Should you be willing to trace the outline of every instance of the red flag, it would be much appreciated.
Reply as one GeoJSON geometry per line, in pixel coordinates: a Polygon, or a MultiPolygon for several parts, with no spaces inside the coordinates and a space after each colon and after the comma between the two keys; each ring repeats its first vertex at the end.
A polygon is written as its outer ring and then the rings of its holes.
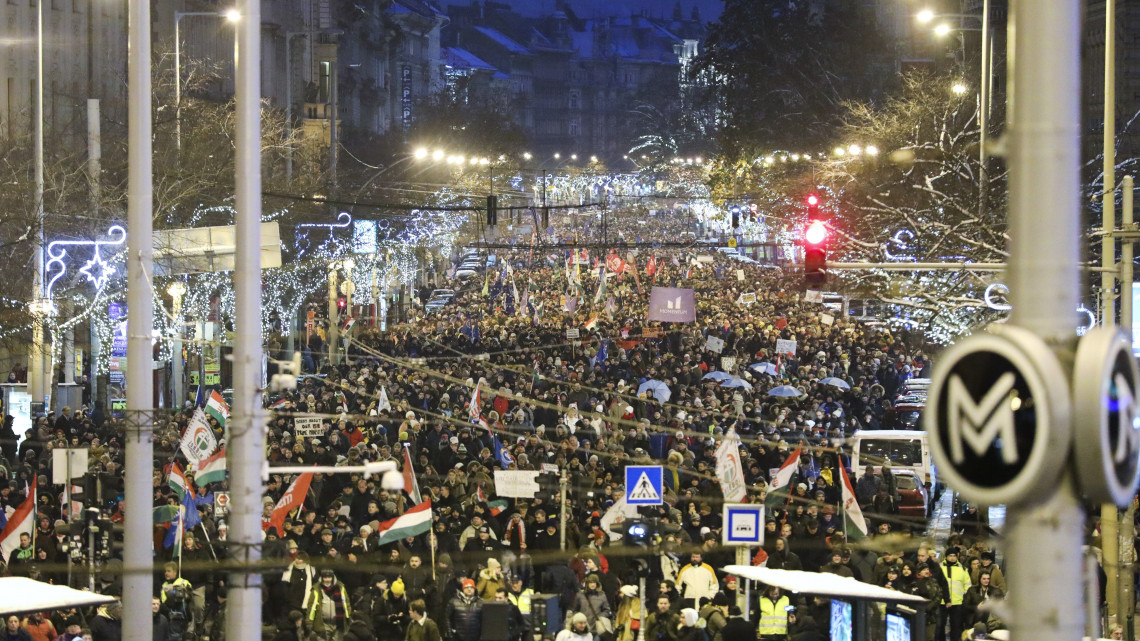
{"type": "Polygon", "coordinates": [[[774,324],[775,329],[780,330],[785,329],[788,325],[788,320],[784,317],[780,317],[774,324]]]}
{"type": "Polygon", "coordinates": [[[263,519],[262,524],[263,531],[275,526],[280,537],[284,531],[284,522],[288,514],[294,510],[301,507],[307,495],[313,476],[312,471],[302,474],[293,481],[285,493],[277,503],[272,512],[271,517],[267,520],[263,519]]]}
{"type": "Polygon", "coordinates": [[[36,514],[35,509],[35,492],[33,488],[23,503],[12,513],[0,535],[0,551],[5,559],[10,563],[13,552],[20,547],[20,535],[25,533],[34,538],[36,514]]]}
{"type": "Polygon", "coordinates": [[[406,442],[403,447],[404,451],[404,464],[402,472],[405,488],[408,492],[414,504],[418,504],[422,502],[420,490],[416,477],[414,473],[412,461],[410,455],[410,446],[406,442]]]}
{"type": "Polygon", "coordinates": [[[626,266],[626,261],[616,254],[612,254],[606,258],[606,267],[610,270],[618,274],[622,274],[625,270],[626,266]]]}
{"type": "Polygon", "coordinates": [[[652,277],[656,273],[657,269],[657,262],[655,256],[651,256],[647,262],[647,266],[646,268],[647,272],[647,276],[652,277]]]}

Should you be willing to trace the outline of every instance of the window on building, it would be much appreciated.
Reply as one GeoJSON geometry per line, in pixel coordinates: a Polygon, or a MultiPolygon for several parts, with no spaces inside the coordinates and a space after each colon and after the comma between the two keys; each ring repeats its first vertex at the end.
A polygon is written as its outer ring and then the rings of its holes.
{"type": "Polygon", "coordinates": [[[571,91],[569,94],[569,109],[574,110],[578,110],[580,107],[580,97],[578,91],[571,91]]]}
{"type": "Polygon", "coordinates": [[[578,119],[571,119],[568,124],[568,136],[578,136],[580,133],[580,127],[578,119]]]}

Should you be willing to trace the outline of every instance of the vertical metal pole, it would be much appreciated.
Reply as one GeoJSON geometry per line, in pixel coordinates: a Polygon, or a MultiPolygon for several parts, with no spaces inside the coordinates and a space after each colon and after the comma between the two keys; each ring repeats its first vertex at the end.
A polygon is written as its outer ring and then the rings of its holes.
{"type": "Polygon", "coordinates": [[[150,641],[152,634],[152,528],[147,511],[151,504],[151,483],[153,464],[153,394],[152,345],[153,305],[151,292],[153,252],[152,227],[153,190],[152,179],[151,46],[150,42],[151,12],[149,0],[129,0],[128,72],[128,258],[128,337],[127,404],[129,422],[126,436],[125,495],[127,510],[124,535],[123,568],[123,637],[125,641],[150,641]]]}
{"type": "Polygon", "coordinates": [[[174,53],[175,81],[176,133],[176,149],[181,152],[181,89],[180,56],[181,43],[180,34],[180,21],[182,17],[182,12],[176,11],[174,15],[174,26],[175,48],[174,53]]]}
{"type": "MultiPolygon", "coordinates": [[[[1079,300],[1080,187],[1079,128],[1080,124],[1080,0],[1012,0],[1010,14],[1017,26],[1013,45],[1016,63],[1012,68],[1012,81],[1019,97],[1010,130],[1010,252],[1008,272],[1013,308],[1009,323],[1029,329],[1057,348],[1059,357],[1072,352],[1076,338],[1073,314],[1079,300]]],[[[1084,632],[1081,580],[1081,551],[1084,514],[1078,501],[1071,469],[1064,471],[1054,492],[1035,505],[1010,507],[1007,552],[1011,638],[1015,641],[1059,641],[1080,638],[1084,632]]]]}
{"type": "Polygon", "coordinates": [[[990,32],[990,0],[984,0],[982,12],[981,42],[980,89],[979,98],[979,125],[980,133],[979,156],[981,167],[982,184],[985,184],[985,174],[986,146],[988,118],[988,103],[991,79],[989,73],[990,57],[989,43],[992,36],[990,32]]]}
{"type": "Polygon", "coordinates": [[[561,474],[560,479],[560,524],[559,528],[560,540],[560,550],[566,551],[566,535],[567,513],[567,494],[568,480],[567,471],[564,469],[561,474]]]}
{"type": "MultiPolygon", "coordinates": [[[[1112,267],[1115,260],[1115,240],[1111,234],[1115,224],[1115,177],[1114,172],[1115,158],[1114,145],[1115,123],[1115,12],[1116,0],[1105,0],[1105,12],[1104,103],[1103,152],[1102,233],[1102,267],[1112,267]]],[[[1115,320],[1114,275],[1106,270],[1101,276],[1102,304],[1102,324],[1113,324],[1115,320]]]]}
{"type": "Polygon", "coordinates": [[[43,1],[37,3],[36,26],[37,41],[36,48],[36,86],[34,126],[34,161],[36,236],[35,254],[36,264],[33,285],[33,342],[28,373],[28,389],[32,396],[32,403],[43,403],[47,412],[47,391],[50,387],[50,382],[45,374],[45,317],[46,313],[44,285],[44,152],[43,129],[44,112],[43,89],[44,61],[43,1]]]}
{"type": "MultiPolygon", "coordinates": [[[[174,322],[174,332],[171,351],[172,398],[171,407],[177,411],[181,408],[186,398],[184,383],[185,366],[182,351],[183,343],[182,339],[183,329],[182,307],[183,289],[176,286],[171,289],[173,298],[172,311],[174,322]]],[[[176,281],[176,285],[181,286],[181,281],[176,281]]]]}
{"type": "Polygon", "coordinates": [[[337,273],[338,263],[334,261],[330,263],[329,270],[328,311],[328,329],[326,336],[328,342],[329,358],[329,362],[330,366],[335,365],[338,351],[336,343],[337,341],[337,297],[338,277],[337,273]]]}
{"type": "MultiPolygon", "coordinates": [[[[87,104],[88,149],[87,172],[89,187],[89,205],[90,213],[94,219],[98,219],[101,202],[101,114],[100,101],[96,99],[88,99],[87,104]]],[[[94,408],[98,398],[97,385],[98,364],[100,357],[100,341],[96,328],[94,313],[89,323],[90,363],[89,378],[91,407],[94,408]]]]}
{"type": "Polygon", "coordinates": [[[286,97],[285,101],[286,119],[285,123],[286,129],[286,133],[290,139],[286,147],[286,178],[291,180],[293,172],[293,163],[292,134],[293,129],[292,114],[292,96],[291,42],[294,32],[286,32],[285,37],[285,75],[286,97]]]}
{"type": "Polygon", "coordinates": [[[241,0],[238,7],[242,17],[236,26],[235,51],[236,155],[235,280],[235,338],[233,374],[234,406],[232,422],[229,426],[228,461],[231,484],[230,542],[237,566],[230,576],[225,631],[228,639],[257,639],[261,633],[262,580],[257,568],[261,555],[262,533],[260,519],[262,488],[260,471],[263,463],[264,433],[261,386],[262,344],[260,235],[261,218],[260,97],[260,61],[261,13],[260,0],[241,0]]]}
{"type": "MultiPolygon", "coordinates": [[[[1135,544],[1135,500],[1125,512],[1118,529],[1118,603],[1117,620],[1124,628],[1126,638],[1131,638],[1132,616],[1135,606],[1134,584],[1135,544]]],[[[1120,277],[1121,285],[1121,328],[1133,341],[1133,280],[1134,240],[1124,238],[1121,245],[1120,277]]],[[[1122,183],[1122,229],[1130,232],[1134,223],[1133,210],[1133,198],[1134,180],[1132,176],[1124,176],[1122,183]]]]}

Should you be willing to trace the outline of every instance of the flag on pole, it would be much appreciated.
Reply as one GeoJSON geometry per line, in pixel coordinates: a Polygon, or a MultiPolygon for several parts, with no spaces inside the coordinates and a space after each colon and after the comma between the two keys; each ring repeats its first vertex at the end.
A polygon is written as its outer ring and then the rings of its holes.
{"type": "Polygon", "coordinates": [[[745,484],[740,456],[740,449],[741,441],[734,428],[729,428],[716,452],[716,472],[725,500],[737,502],[743,500],[746,494],[745,484]]]}
{"type": "Polygon", "coordinates": [[[288,402],[287,398],[282,398],[270,405],[270,409],[276,411],[283,410],[287,406],[288,402]]]}
{"type": "Polygon", "coordinates": [[[356,321],[352,316],[348,316],[345,321],[342,327],[342,331],[347,332],[355,325],[356,321]]]}
{"type": "Polygon", "coordinates": [[[35,492],[33,488],[25,500],[9,517],[7,523],[0,535],[0,552],[5,560],[11,563],[13,553],[20,547],[20,535],[25,533],[34,537],[35,511],[35,492]]]}
{"type": "Polygon", "coordinates": [[[376,410],[379,414],[379,412],[392,409],[388,396],[386,392],[386,388],[382,386],[376,410]]]}
{"type": "Polygon", "coordinates": [[[224,480],[226,476],[226,458],[225,447],[223,446],[216,452],[210,456],[193,463],[190,466],[195,474],[195,483],[197,487],[201,488],[213,482],[220,482],[224,480]]]}
{"type": "Polygon", "coordinates": [[[510,464],[515,462],[514,458],[507,447],[503,445],[497,435],[493,435],[494,456],[504,470],[508,468],[510,464]]]}
{"type": "Polygon", "coordinates": [[[403,539],[420,535],[429,531],[432,523],[431,501],[427,500],[414,506],[400,516],[380,523],[377,530],[378,538],[374,544],[378,547],[399,541],[403,539]]]}
{"type": "Polygon", "coordinates": [[[483,491],[481,484],[477,486],[476,501],[482,503],[486,503],[487,501],[486,496],[483,491]]]}
{"type": "Polygon", "coordinates": [[[178,496],[180,501],[187,491],[190,486],[188,480],[179,464],[175,461],[171,466],[168,476],[168,484],[178,496]]]}
{"type": "Polygon", "coordinates": [[[410,444],[404,443],[404,464],[402,472],[404,481],[404,486],[413,502],[417,504],[422,502],[421,492],[414,472],[412,460],[410,456],[410,444]]]}
{"type": "Polygon", "coordinates": [[[493,516],[497,516],[506,510],[509,505],[508,500],[500,498],[488,503],[488,509],[492,517],[493,516]]]}
{"type": "Polygon", "coordinates": [[[608,357],[608,340],[603,339],[600,343],[598,350],[591,365],[595,367],[601,365],[604,367],[605,362],[608,357]]]}
{"type": "Polygon", "coordinates": [[[480,378],[474,390],[470,401],[468,410],[469,416],[472,422],[479,422],[482,420],[480,408],[480,404],[481,398],[480,391],[483,380],[484,379],[480,378]]]}
{"type": "Polygon", "coordinates": [[[490,293],[490,272],[488,272],[485,277],[485,281],[481,293],[482,297],[488,297],[490,293]]]}
{"type": "Polygon", "coordinates": [[[229,409],[220,393],[215,390],[210,395],[207,401],[205,409],[206,413],[215,418],[222,427],[225,427],[229,414],[229,409]]]}
{"type": "Polygon", "coordinates": [[[196,408],[183,435],[180,445],[180,450],[189,462],[196,461],[209,455],[216,450],[217,446],[216,438],[212,428],[206,419],[206,415],[201,408],[196,408]]]}
{"type": "Polygon", "coordinates": [[[606,297],[607,287],[607,280],[604,268],[599,268],[599,283],[593,302],[596,304],[606,297]]]}
{"type": "Polygon", "coordinates": [[[183,496],[178,508],[179,512],[178,518],[169,527],[163,543],[165,549],[181,549],[181,544],[183,533],[201,523],[201,518],[198,512],[198,504],[197,497],[192,490],[188,490],[183,496]]]}
{"type": "Polygon", "coordinates": [[[791,482],[797,470],[799,461],[802,453],[801,448],[797,447],[781,466],[769,484],[765,504],[770,508],[778,507],[787,501],[789,495],[791,482]]]}
{"type": "Polygon", "coordinates": [[[851,483],[844,467],[840,465],[839,467],[842,485],[842,498],[841,502],[844,520],[844,531],[849,541],[864,539],[868,534],[868,527],[856,497],[851,483]]]}
{"type": "Polygon", "coordinates": [[[313,478],[313,472],[307,472],[300,475],[292,482],[287,490],[275,506],[268,520],[263,519],[262,524],[263,532],[271,527],[276,527],[280,536],[284,531],[284,523],[289,513],[303,505],[313,478]]]}
{"type": "Polygon", "coordinates": [[[598,315],[595,311],[590,317],[587,321],[584,326],[586,330],[592,331],[597,327],[598,321],[598,315]]]}

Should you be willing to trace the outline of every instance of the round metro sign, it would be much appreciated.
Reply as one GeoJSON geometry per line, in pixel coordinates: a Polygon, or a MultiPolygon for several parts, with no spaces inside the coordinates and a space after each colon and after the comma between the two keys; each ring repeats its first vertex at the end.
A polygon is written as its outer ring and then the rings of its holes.
{"type": "Polygon", "coordinates": [[[946,351],[935,368],[928,405],[930,449],[940,475],[967,500],[988,504],[1014,503],[1033,500],[1057,484],[1068,450],[1071,411],[1066,377],[1054,354],[1042,340],[1026,330],[1009,326],[997,326],[990,329],[992,333],[970,336],[946,351]]]}
{"type": "Polygon", "coordinates": [[[1137,411],[1138,391],[1140,372],[1129,341],[1116,327],[1099,327],[1087,333],[1079,343],[1074,369],[1073,403],[1076,434],[1075,451],[1079,481],[1086,496],[1095,502],[1110,502],[1122,507],[1130,502],[1140,480],[1140,418],[1137,411]]]}

